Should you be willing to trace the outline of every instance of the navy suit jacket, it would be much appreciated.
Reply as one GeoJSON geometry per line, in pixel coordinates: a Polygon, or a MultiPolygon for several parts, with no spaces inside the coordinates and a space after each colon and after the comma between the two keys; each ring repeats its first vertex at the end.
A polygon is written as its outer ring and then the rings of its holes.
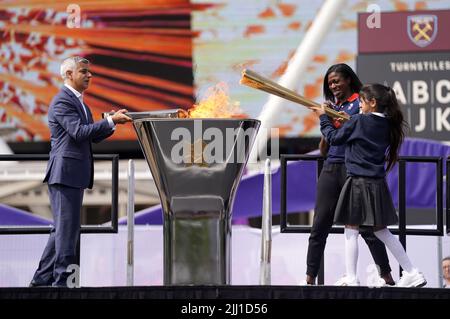
{"type": "Polygon", "coordinates": [[[50,105],[48,113],[48,123],[51,135],[51,148],[49,160],[44,181],[50,184],[61,184],[72,187],[81,188],[92,188],[93,182],[93,163],[91,142],[99,142],[113,134],[114,130],[110,128],[107,118],[94,123],[90,110],[85,103],[88,118],[86,118],[82,105],[74,93],[70,91],[67,87],[63,86],[59,92],[53,99],[50,105]]]}

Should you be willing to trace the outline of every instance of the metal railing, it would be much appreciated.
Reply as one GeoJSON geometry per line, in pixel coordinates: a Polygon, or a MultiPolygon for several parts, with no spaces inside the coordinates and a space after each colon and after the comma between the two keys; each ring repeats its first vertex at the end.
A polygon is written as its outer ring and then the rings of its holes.
{"type": "Polygon", "coordinates": [[[127,286],[134,286],[134,229],[135,207],[135,167],[134,162],[131,158],[128,162],[127,176],[128,178],[128,190],[127,213],[127,286]]]}
{"type": "Polygon", "coordinates": [[[450,234],[450,181],[448,177],[448,173],[450,169],[450,156],[448,156],[446,162],[446,230],[447,234],[450,234]]]}
{"type": "MultiPolygon", "coordinates": [[[[118,233],[118,178],[119,158],[119,154],[100,154],[92,156],[94,160],[112,160],[112,174],[111,205],[111,226],[86,225],[82,225],[80,229],[81,233],[118,233]]],[[[41,234],[50,233],[52,226],[16,226],[8,225],[4,226],[0,225],[0,235],[10,234],[41,234]]],[[[12,155],[0,155],[0,161],[49,161],[49,155],[31,154],[14,154],[12,155]]]]}
{"type": "Polygon", "coordinates": [[[263,202],[262,222],[261,231],[261,247],[260,270],[260,285],[271,285],[271,269],[272,235],[272,180],[271,163],[270,159],[266,159],[265,163],[264,172],[263,202]]]}

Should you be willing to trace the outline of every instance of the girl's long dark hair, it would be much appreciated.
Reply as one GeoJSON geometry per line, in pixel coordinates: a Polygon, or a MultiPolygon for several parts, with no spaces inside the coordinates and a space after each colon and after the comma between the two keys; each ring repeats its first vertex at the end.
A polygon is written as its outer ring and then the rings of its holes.
{"type": "Polygon", "coordinates": [[[323,82],[323,92],[325,100],[334,101],[334,96],[328,85],[328,77],[330,73],[334,72],[339,74],[346,79],[350,79],[350,87],[353,93],[358,93],[361,89],[363,85],[360,80],[351,67],[343,63],[335,64],[329,67],[325,75],[323,82]]]}
{"type": "Polygon", "coordinates": [[[396,98],[395,92],[389,87],[379,84],[370,84],[363,87],[360,92],[360,98],[361,98],[368,102],[373,99],[375,99],[377,107],[377,112],[384,113],[389,121],[390,131],[390,144],[387,151],[386,157],[388,163],[387,170],[388,172],[394,166],[398,158],[398,154],[400,146],[404,139],[408,127],[407,123],[404,119],[403,114],[396,98]]]}

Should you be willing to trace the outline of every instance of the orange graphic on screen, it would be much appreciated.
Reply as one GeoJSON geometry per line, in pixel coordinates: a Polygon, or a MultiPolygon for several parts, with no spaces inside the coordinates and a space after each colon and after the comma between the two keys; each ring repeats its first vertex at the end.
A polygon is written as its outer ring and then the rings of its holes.
{"type": "MultiPolygon", "coordinates": [[[[0,124],[13,124],[17,130],[7,140],[12,141],[48,141],[50,135],[46,122],[48,107],[53,97],[63,84],[59,71],[60,63],[69,56],[80,55],[92,61],[93,76],[91,85],[85,94],[85,100],[97,121],[102,113],[125,107],[130,111],[145,111],[178,108],[188,109],[192,106],[194,93],[192,67],[192,40],[197,34],[191,30],[190,17],[192,10],[204,10],[212,5],[193,5],[187,0],[140,0],[76,1],[80,14],[78,27],[69,27],[68,18],[71,12],[66,10],[74,1],[62,1],[52,2],[18,0],[0,3],[0,74],[1,98],[0,124]]],[[[137,138],[130,124],[116,129],[116,133],[110,139],[127,140],[137,138]]]]}

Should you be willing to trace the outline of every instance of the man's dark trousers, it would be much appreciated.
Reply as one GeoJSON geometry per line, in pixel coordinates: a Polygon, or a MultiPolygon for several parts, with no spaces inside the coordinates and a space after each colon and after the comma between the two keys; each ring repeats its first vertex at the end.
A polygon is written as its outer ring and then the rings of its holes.
{"type": "Polygon", "coordinates": [[[67,270],[68,265],[77,264],[76,248],[79,236],[80,226],[80,212],[84,193],[84,189],[71,187],[60,184],[50,184],[48,187],[49,195],[55,226],[52,230],[37,270],[33,278],[33,282],[37,285],[67,286],[67,279],[70,274],[67,270]]]}

